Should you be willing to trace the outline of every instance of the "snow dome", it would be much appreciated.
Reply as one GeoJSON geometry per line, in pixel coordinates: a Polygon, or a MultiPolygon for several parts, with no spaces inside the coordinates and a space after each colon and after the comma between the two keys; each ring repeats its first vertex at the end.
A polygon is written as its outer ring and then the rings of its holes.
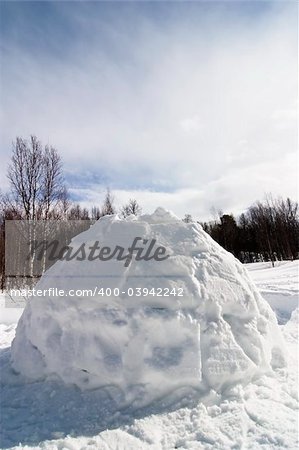
{"type": "Polygon", "coordinates": [[[219,392],[237,383],[247,383],[255,376],[284,365],[281,337],[274,313],[258,292],[242,264],[210,238],[197,223],[186,223],[159,207],[154,214],[121,219],[117,216],[105,216],[72,240],[71,247],[76,250],[93,247],[96,242],[102,247],[131,249],[135,238],[140,238],[139,244],[152,246],[152,253],[160,248],[160,260],[138,258],[136,247],[128,264],[116,258],[100,258],[95,255],[58,261],[42,276],[36,288],[48,293],[40,297],[31,297],[19,322],[12,348],[12,361],[14,369],[29,379],[57,378],[68,384],[74,384],[83,390],[104,387],[117,388],[127,401],[148,402],[181,387],[191,387],[204,394],[213,389],[219,392]],[[63,296],[58,296],[54,288],[65,291],[63,296]]]}

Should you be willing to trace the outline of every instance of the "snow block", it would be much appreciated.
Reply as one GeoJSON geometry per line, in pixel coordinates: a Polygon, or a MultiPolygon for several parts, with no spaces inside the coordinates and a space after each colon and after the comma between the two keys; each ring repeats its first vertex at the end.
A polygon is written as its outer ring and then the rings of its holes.
{"type": "Polygon", "coordinates": [[[122,219],[116,215],[103,217],[89,229],[72,240],[71,246],[76,249],[83,245],[92,246],[96,240],[103,246],[129,248],[137,236],[149,242],[155,241],[155,247],[164,246],[168,257],[163,260],[136,260],[134,255],[127,268],[123,261],[93,259],[58,261],[43,275],[36,288],[43,290],[55,287],[64,291],[90,289],[97,293],[93,296],[77,295],[31,297],[19,322],[12,348],[12,363],[14,368],[30,380],[57,377],[67,384],[74,384],[83,390],[102,387],[115,388],[122,393],[122,399],[128,402],[138,401],[144,404],[180,388],[190,387],[206,394],[211,388],[219,392],[237,383],[246,383],[256,376],[284,365],[283,343],[274,313],[260,295],[242,264],[210,238],[197,223],[185,223],[169,212],[159,207],[154,214],[122,219]],[[151,290],[156,295],[140,295],[140,288],[151,290]],[[101,295],[109,288],[120,295],[101,295]]]}

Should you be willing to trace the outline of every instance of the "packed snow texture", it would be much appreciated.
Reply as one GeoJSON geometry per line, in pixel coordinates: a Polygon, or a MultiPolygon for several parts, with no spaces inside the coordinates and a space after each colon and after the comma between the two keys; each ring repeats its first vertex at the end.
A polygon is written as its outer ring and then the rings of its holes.
{"type": "Polygon", "coordinates": [[[259,293],[243,266],[204,232],[199,224],[185,223],[159,207],[154,214],[139,217],[131,216],[125,220],[115,216],[107,216],[101,219],[88,230],[74,238],[71,245],[76,249],[83,243],[91,245],[96,241],[113,248],[117,245],[128,248],[138,235],[145,239],[156,239],[156,246],[165,246],[170,257],[164,261],[132,261],[128,268],[120,261],[59,261],[46,272],[38,284],[39,289],[54,287],[66,290],[71,289],[119,288],[122,293],[136,287],[183,289],[184,297],[130,297],[125,294],[118,298],[106,297],[37,297],[29,299],[18,325],[12,347],[12,363],[14,370],[31,380],[61,380],[69,385],[75,385],[84,390],[106,387],[116,403],[144,405],[177,391],[186,396],[186,388],[193,389],[202,399],[212,391],[223,392],[240,382],[244,385],[257,376],[283,367],[285,363],[283,341],[274,313],[259,293]]]}
{"type": "Polygon", "coordinates": [[[212,393],[202,401],[195,392],[178,400],[174,393],[144,408],[134,408],[133,404],[121,409],[113,400],[106,389],[88,390],[82,391],[73,386],[67,386],[60,382],[52,380],[25,383],[21,376],[12,371],[9,361],[11,341],[14,335],[15,325],[0,325],[0,367],[2,375],[1,402],[1,448],[20,450],[109,450],[113,449],[126,450],[172,450],[176,448],[198,450],[229,450],[244,449],[249,450],[298,449],[298,360],[298,311],[294,311],[286,325],[280,326],[287,345],[288,369],[277,369],[274,375],[258,377],[246,386],[239,385],[227,390],[222,396],[212,393]]]}

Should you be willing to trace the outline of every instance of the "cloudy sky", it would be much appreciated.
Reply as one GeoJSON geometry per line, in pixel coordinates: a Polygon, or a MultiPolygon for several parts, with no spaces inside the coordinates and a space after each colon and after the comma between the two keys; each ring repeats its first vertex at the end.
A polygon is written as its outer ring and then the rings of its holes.
{"type": "Polygon", "coordinates": [[[180,216],[190,212],[197,219],[211,218],[211,207],[236,214],[267,193],[296,198],[297,188],[296,130],[297,86],[297,3],[273,1],[193,2],[5,2],[1,1],[1,92],[0,179],[2,191],[7,189],[6,170],[11,152],[11,142],[17,135],[25,137],[35,133],[44,143],[54,145],[63,157],[66,179],[73,199],[87,205],[100,203],[107,185],[111,188],[119,205],[133,196],[142,204],[144,211],[149,211],[159,205],[171,209],[180,216]]]}

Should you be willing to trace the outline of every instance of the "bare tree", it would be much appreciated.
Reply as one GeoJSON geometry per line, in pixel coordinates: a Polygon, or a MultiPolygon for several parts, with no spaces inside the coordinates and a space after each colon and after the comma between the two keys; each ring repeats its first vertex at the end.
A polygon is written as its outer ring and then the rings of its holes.
{"type": "Polygon", "coordinates": [[[142,210],[141,206],[138,203],[136,199],[130,199],[128,203],[121,208],[120,213],[124,218],[128,217],[129,215],[133,215],[137,216],[141,214],[142,210]]]}
{"type": "MultiPolygon", "coordinates": [[[[47,233],[49,226],[47,219],[54,218],[54,219],[61,218],[68,207],[68,197],[62,174],[62,161],[57,151],[51,146],[43,146],[35,136],[31,136],[28,141],[18,136],[13,144],[11,162],[8,168],[7,176],[10,183],[11,192],[2,197],[1,203],[5,211],[10,211],[10,217],[14,218],[30,220],[34,222],[40,219],[46,219],[43,223],[44,233],[47,233]]],[[[20,222],[18,226],[21,233],[29,232],[29,241],[34,241],[36,229],[35,225],[31,227],[27,228],[25,223],[20,222]]],[[[29,277],[33,277],[34,273],[34,264],[35,256],[33,255],[31,259],[30,273],[29,277]]],[[[8,217],[4,215],[5,219],[8,217]]]]}
{"type": "Polygon", "coordinates": [[[56,150],[52,147],[46,146],[43,153],[43,171],[42,176],[41,199],[41,214],[46,220],[49,216],[49,215],[53,209],[66,200],[66,189],[64,183],[62,172],[62,162],[60,157],[56,150]]]}
{"type": "Polygon", "coordinates": [[[68,214],[68,219],[73,220],[90,220],[89,213],[87,208],[82,208],[79,204],[75,204],[69,209],[68,214]]]}
{"type": "Polygon", "coordinates": [[[104,203],[101,210],[101,216],[112,215],[116,213],[116,210],[114,206],[114,198],[111,194],[110,190],[108,189],[107,188],[106,195],[104,201],[104,203]]]}
{"type": "Polygon", "coordinates": [[[18,136],[13,146],[13,152],[11,162],[8,169],[8,178],[10,182],[12,193],[12,198],[11,200],[15,205],[22,206],[26,219],[35,219],[37,210],[38,200],[40,196],[43,165],[43,157],[41,143],[32,135],[29,143],[18,136]]]}
{"type": "Polygon", "coordinates": [[[91,209],[91,219],[94,220],[98,220],[101,216],[101,212],[99,207],[95,206],[94,205],[91,209]]]}
{"type": "Polygon", "coordinates": [[[35,136],[31,136],[29,141],[19,137],[18,136],[13,144],[13,152],[7,175],[11,186],[11,194],[6,196],[4,200],[9,208],[18,210],[22,209],[24,218],[28,220],[47,219],[56,208],[66,202],[67,194],[62,173],[62,161],[57,151],[52,147],[47,146],[43,148],[42,144],[35,136]]]}
{"type": "Polygon", "coordinates": [[[192,216],[189,214],[185,214],[184,218],[182,220],[184,221],[182,222],[189,223],[193,222],[192,216]]]}

